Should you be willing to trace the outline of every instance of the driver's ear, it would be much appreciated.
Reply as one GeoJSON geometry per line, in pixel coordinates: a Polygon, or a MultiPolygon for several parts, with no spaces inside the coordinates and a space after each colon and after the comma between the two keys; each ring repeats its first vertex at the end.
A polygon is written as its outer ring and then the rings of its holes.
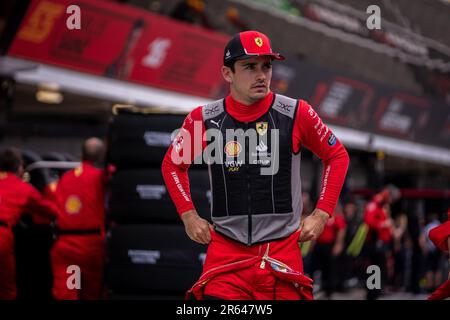
{"type": "Polygon", "coordinates": [[[230,68],[226,66],[222,66],[221,73],[222,71],[222,75],[224,79],[224,80],[230,84],[233,83],[232,71],[231,68],[230,68]]]}

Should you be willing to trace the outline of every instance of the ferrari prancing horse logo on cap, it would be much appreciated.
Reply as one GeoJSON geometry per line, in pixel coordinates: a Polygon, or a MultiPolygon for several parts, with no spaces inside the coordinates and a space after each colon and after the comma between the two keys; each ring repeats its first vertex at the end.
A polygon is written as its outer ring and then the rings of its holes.
{"type": "Polygon", "coordinates": [[[256,37],[254,40],[257,46],[260,47],[263,45],[263,41],[260,37],[256,37]]]}

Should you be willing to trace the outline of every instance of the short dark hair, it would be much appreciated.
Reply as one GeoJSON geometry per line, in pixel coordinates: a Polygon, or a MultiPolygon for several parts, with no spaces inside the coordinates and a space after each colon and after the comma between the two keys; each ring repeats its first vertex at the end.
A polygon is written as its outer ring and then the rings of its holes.
{"type": "Polygon", "coordinates": [[[17,173],[19,172],[19,168],[23,165],[23,159],[19,151],[15,148],[10,147],[3,150],[0,155],[0,171],[4,171],[8,172],[17,173]]]}
{"type": "MultiPolygon", "coordinates": [[[[234,74],[235,72],[235,63],[239,60],[246,60],[244,59],[231,59],[230,61],[226,61],[223,65],[231,69],[234,74]]],[[[273,62],[274,59],[272,57],[271,61],[273,62]]]]}
{"type": "Polygon", "coordinates": [[[225,66],[231,69],[232,72],[235,73],[235,62],[237,61],[236,59],[232,59],[232,60],[225,62],[224,65],[225,66]]]}

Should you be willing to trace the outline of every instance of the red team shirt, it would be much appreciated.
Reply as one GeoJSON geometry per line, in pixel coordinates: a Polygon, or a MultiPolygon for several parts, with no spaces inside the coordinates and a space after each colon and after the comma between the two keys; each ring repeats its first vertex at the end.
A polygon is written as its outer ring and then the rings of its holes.
{"type": "Polygon", "coordinates": [[[106,180],[105,171],[95,167],[88,162],[83,162],[80,166],[64,174],[58,183],[54,196],[62,213],[57,222],[59,228],[63,230],[71,230],[76,229],[80,230],[104,228],[104,187],[106,180]]]}
{"type": "Polygon", "coordinates": [[[7,172],[0,172],[0,220],[7,223],[11,227],[16,225],[20,218],[22,213],[27,212],[31,214],[39,214],[46,217],[56,218],[58,215],[58,209],[52,202],[45,199],[43,197],[33,186],[23,181],[14,174],[7,172]]]}
{"type": "MultiPolygon", "coordinates": [[[[392,232],[391,227],[387,226],[381,226],[385,221],[389,219],[388,213],[386,211],[383,207],[385,203],[385,197],[388,195],[381,193],[374,196],[372,200],[366,205],[365,209],[364,218],[364,222],[368,225],[370,230],[376,232],[378,239],[382,240],[385,243],[389,243],[392,239],[392,232]]],[[[368,240],[370,240],[372,236],[369,232],[368,240]]]]}
{"type": "MultiPolygon", "coordinates": [[[[332,133],[322,121],[318,115],[307,102],[300,100],[292,134],[293,150],[296,154],[303,145],[323,160],[324,167],[320,197],[316,207],[323,210],[331,216],[337,203],[340,191],[344,181],[349,161],[348,155],[344,147],[337,138],[335,145],[329,145],[328,140],[332,133]]],[[[202,107],[196,107],[185,119],[181,130],[187,130],[192,138],[188,146],[188,142],[175,140],[169,148],[162,163],[162,170],[164,179],[169,192],[180,215],[187,211],[195,209],[190,196],[188,174],[189,163],[175,164],[171,156],[175,144],[182,149],[177,153],[181,158],[185,149],[193,150],[190,156],[191,163],[197,157],[206,146],[206,142],[202,138],[205,130],[202,113],[202,107]],[[201,125],[201,134],[194,135],[194,127],[197,120],[201,125]],[[201,144],[201,148],[193,146],[201,144]]],[[[233,99],[230,94],[226,97],[225,106],[227,113],[240,122],[250,122],[256,120],[269,111],[274,95],[271,91],[265,98],[251,105],[244,105],[233,99]]]]}

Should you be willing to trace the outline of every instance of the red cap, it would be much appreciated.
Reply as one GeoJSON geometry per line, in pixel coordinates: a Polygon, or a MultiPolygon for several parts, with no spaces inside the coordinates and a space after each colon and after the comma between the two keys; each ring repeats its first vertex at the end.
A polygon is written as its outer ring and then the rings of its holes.
{"type": "Polygon", "coordinates": [[[246,31],[237,34],[229,41],[225,48],[224,53],[224,63],[235,60],[247,59],[253,56],[270,56],[274,59],[279,60],[283,60],[285,59],[280,53],[274,52],[272,50],[269,38],[264,34],[257,31],[246,31]]]}

